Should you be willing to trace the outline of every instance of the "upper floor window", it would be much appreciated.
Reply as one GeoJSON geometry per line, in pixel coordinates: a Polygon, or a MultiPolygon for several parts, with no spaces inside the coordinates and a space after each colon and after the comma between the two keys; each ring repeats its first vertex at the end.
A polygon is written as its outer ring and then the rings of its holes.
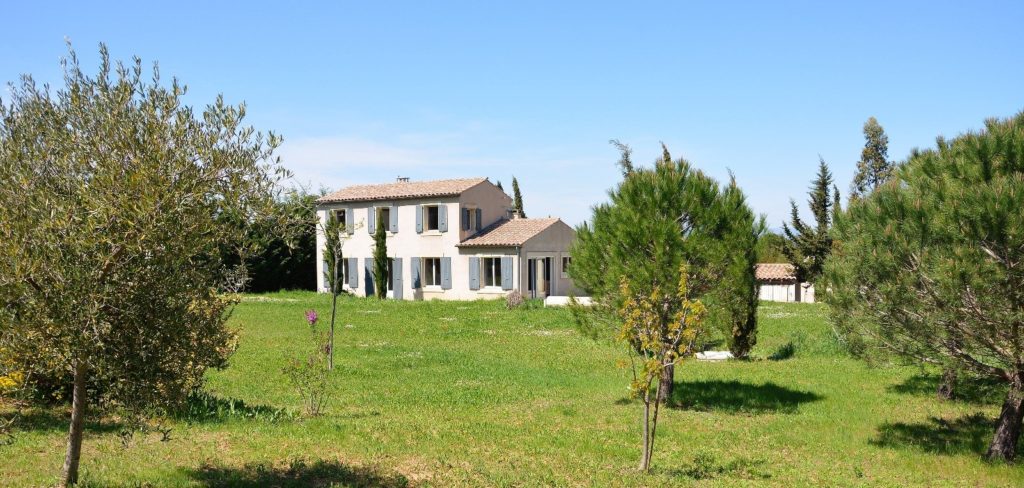
{"type": "Polygon", "coordinates": [[[481,260],[482,262],[483,286],[488,287],[499,287],[502,285],[501,270],[501,257],[486,257],[481,260]]]}
{"type": "Polygon", "coordinates": [[[344,225],[346,221],[346,209],[338,209],[334,211],[335,219],[336,217],[337,221],[344,225]]]}
{"type": "Polygon", "coordinates": [[[437,205],[423,206],[423,220],[425,224],[425,230],[430,231],[439,231],[440,229],[439,207],[437,205]]]}
{"type": "Polygon", "coordinates": [[[561,272],[562,278],[568,278],[569,276],[568,272],[571,264],[571,257],[567,256],[563,256],[562,261],[561,272]]]}
{"type": "Polygon", "coordinates": [[[384,226],[385,230],[390,230],[389,227],[391,221],[390,216],[391,209],[388,207],[379,207],[377,210],[378,224],[384,226]]]}

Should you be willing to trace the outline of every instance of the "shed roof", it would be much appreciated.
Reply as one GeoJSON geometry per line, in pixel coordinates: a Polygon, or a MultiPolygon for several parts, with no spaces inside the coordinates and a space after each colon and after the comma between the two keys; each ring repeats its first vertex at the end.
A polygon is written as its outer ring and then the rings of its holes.
{"type": "Polygon", "coordinates": [[[458,247],[497,247],[520,246],[533,237],[555,224],[562,221],[557,218],[517,218],[509,220],[501,220],[483,229],[478,233],[459,244],[458,247]]]}
{"type": "Polygon", "coordinates": [[[349,186],[319,198],[317,203],[351,202],[360,201],[395,200],[427,197],[456,196],[488,179],[483,177],[418,181],[403,181],[381,184],[359,185],[349,186]]]}
{"type": "Polygon", "coordinates": [[[795,269],[793,265],[789,263],[758,263],[755,268],[755,276],[758,281],[796,281],[796,276],[795,269]]]}

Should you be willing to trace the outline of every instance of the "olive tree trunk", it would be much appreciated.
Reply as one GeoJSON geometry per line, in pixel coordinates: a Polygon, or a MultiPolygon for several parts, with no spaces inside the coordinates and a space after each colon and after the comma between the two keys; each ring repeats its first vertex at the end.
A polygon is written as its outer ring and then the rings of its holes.
{"type": "Polygon", "coordinates": [[[991,461],[1012,461],[1016,455],[1017,446],[1021,432],[1022,422],[1024,418],[1024,382],[1018,378],[1012,382],[997,423],[994,436],[986,455],[987,459],[991,461]]]}
{"type": "Polygon", "coordinates": [[[78,479],[79,464],[83,437],[84,419],[86,411],[86,366],[80,362],[76,364],[74,376],[72,408],[66,455],[63,467],[62,482],[63,487],[75,485],[78,479]]]}
{"type": "Polygon", "coordinates": [[[941,400],[953,400],[955,397],[955,389],[958,377],[955,369],[949,368],[944,369],[940,383],[937,389],[937,397],[941,400]]]}

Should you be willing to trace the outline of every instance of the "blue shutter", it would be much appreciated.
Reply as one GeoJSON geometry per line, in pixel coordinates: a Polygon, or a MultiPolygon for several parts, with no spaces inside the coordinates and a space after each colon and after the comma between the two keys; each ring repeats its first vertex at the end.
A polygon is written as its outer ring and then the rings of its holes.
{"type": "Polygon", "coordinates": [[[422,288],[421,278],[420,273],[420,266],[421,258],[417,257],[410,257],[410,272],[412,287],[413,290],[422,288]]]}
{"type": "Polygon", "coordinates": [[[367,211],[368,213],[368,218],[367,220],[368,224],[367,226],[369,234],[373,235],[375,232],[375,227],[376,211],[375,207],[370,206],[367,211]]]}
{"type": "Polygon", "coordinates": [[[469,219],[470,211],[468,208],[461,208],[461,229],[465,231],[470,229],[470,217],[469,219]]]}
{"type": "Polygon", "coordinates": [[[513,272],[512,257],[501,257],[501,285],[503,290],[511,290],[513,287],[513,272]]]}
{"type": "Polygon", "coordinates": [[[364,282],[365,296],[370,297],[374,295],[373,266],[373,258],[364,258],[365,266],[364,282]]]}
{"type": "Polygon", "coordinates": [[[348,274],[348,284],[350,288],[354,291],[358,288],[358,258],[348,258],[348,264],[347,268],[348,274]]]}
{"type": "Polygon", "coordinates": [[[398,207],[393,205],[390,208],[389,215],[390,221],[389,226],[389,230],[393,233],[398,233],[398,207]]]}
{"type": "Polygon", "coordinates": [[[331,278],[329,275],[329,263],[325,256],[322,262],[323,277],[323,281],[324,287],[326,291],[330,291],[331,278]]]}
{"type": "Polygon", "coordinates": [[[421,205],[415,205],[415,229],[417,233],[423,233],[423,222],[422,209],[421,205]]]}
{"type": "Polygon", "coordinates": [[[451,257],[442,257],[441,260],[441,275],[442,273],[441,285],[442,289],[447,290],[452,288],[451,271],[451,257]]]}
{"type": "Polygon", "coordinates": [[[447,232],[448,230],[447,208],[447,204],[438,205],[438,226],[440,232],[447,232]]]}
{"type": "Polygon", "coordinates": [[[393,298],[400,301],[403,297],[403,288],[404,288],[402,263],[404,259],[395,257],[393,260],[392,270],[393,278],[393,298]]]}
{"type": "Polygon", "coordinates": [[[477,208],[475,213],[476,221],[476,230],[480,230],[483,226],[482,225],[482,209],[477,208]]]}
{"type": "Polygon", "coordinates": [[[350,208],[345,209],[345,230],[347,234],[352,234],[354,230],[354,209],[350,208]]]}
{"type": "Polygon", "coordinates": [[[469,257],[469,285],[471,290],[480,290],[480,257],[469,257]]]}

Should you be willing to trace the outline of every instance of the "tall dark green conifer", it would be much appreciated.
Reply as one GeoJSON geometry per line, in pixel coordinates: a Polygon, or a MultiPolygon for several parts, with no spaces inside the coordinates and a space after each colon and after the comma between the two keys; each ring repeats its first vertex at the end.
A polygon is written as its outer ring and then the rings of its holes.
{"type": "Polygon", "coordinates": [[[791,224],[783,223],[783,229],[786,240],[782,249],[787,258],[795,267],[798,280],[802,282],[814,282],[821,275],[824,262],[831,251],[832,243],[831,226],[834,215],[833,208],[837,201],[832,197],[833,178],[824,160],[820,158],[818,174],[809,192],[809,206],[816,222],[813,227],[804,222],[799,216],[799,211],[795,201],[791,201],[791,224]]]}
{"type": "Polygon", "coordinates": [[[523,206],[522,196],[520,190],[517,179],[513,176],[512,184],[514,204],[515,209],[519,216],[526,219],[526,215],[523,206]]]}
{"type": "Polygon", "coordinates": [[[865,142],[861,157],[857,164],[857,172],[853,179],[851,191],[851,198],[855,199],[863,197],[873,191],[893,176],[893,164],[888,159],[888,138],[882,127],[874,117],[870,117],[865,123],[863,127],[865,142]]]}
{"type": "Polygon", "coordinates": [[[376,298],[381,299],[386,298],[388,283],[388,263],[385,228],[388,222],[379,221],[376,226],[374,237],[373,264],[373,272],[375,284],[374,290],[376,298]]]}

